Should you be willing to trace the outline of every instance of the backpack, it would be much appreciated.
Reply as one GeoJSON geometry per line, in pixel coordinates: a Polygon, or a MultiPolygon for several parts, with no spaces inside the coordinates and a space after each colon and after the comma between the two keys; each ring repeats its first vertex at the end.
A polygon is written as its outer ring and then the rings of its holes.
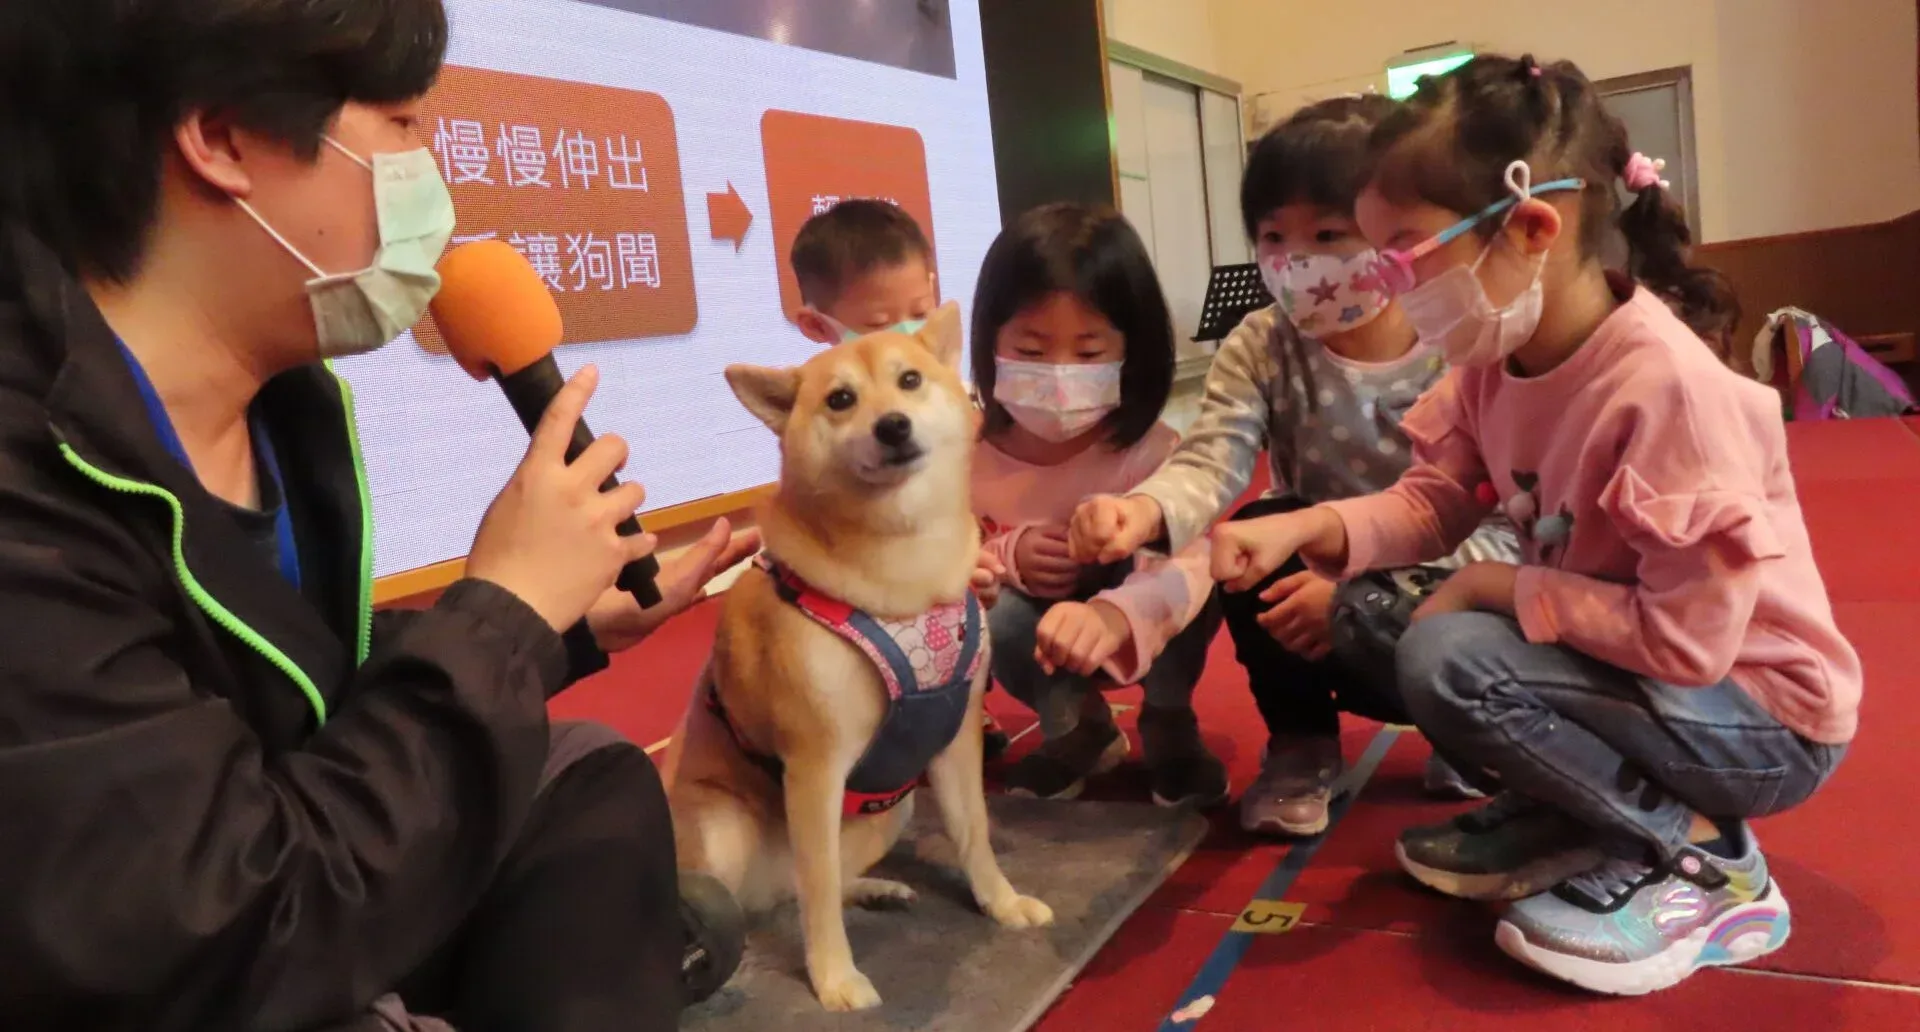
{"type": "Polygon", "coordinates": [[[1785,308],[1770,314],[1754,341],[1753,358],[1757,377],[1791,393],[1787,398],[1789,420],[1855,419],[1906,415],[1916,411],[1915,398],[1901,378],[1827,320],[1795,308],[1785,308]],[[1785,354],[1787,369],[1774,369],[1774,355],[1785,354]]]}

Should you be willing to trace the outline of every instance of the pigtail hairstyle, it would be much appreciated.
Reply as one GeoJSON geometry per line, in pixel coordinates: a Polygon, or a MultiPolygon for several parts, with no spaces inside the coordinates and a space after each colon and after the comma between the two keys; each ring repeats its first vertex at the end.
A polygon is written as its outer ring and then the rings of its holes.
{"type": "MultiPolygon", "coordinates": [[[[1420,79],[1417,92],[1384,120],[1371,137],[1375,186],[1389,201],[1431,203],[1463,214],[1479,211],[1505,197],[1504,170],[1516,158],[1528,161],[1534,183],[1576,176],[1587,183],[1581,195],[1579,243],[1582,256],[1597,260],[1616,227],[1628,244],[1627,273],[1665,300],[1687,325],[1721,352],[1740,311],[1732,290],[1721,273],[1689,264],[1690,232],[1682,209],[1660,183],[1644,183],[1623,212],[1616,189],[1634,156],[1623,123],[1606,110],[1594,85],[1575,65],[1564,61],[1541,66],[1530,55],[1517,59],[1483,54],[1447,74],[1420,79]]],[[[1488,220],[1475,230],[1486,240],[1499,232],[1499,220],[1488,220]]]]}

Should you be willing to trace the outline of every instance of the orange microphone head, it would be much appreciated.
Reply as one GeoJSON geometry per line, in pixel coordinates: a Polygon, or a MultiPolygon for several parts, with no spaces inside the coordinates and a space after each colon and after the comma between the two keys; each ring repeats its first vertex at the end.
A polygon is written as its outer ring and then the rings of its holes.
{"type": "Polygon", "coordinates": [[[517,373],[550,354],[562,338],[562,318],[547,284],[521,254],[502,240],[485,240],[464,244],[448,252],[437,266],[443,284],[431,304],[431,312],[452,356],[471,374],[482,377],[492,370],[506,376],[517,373]]]}

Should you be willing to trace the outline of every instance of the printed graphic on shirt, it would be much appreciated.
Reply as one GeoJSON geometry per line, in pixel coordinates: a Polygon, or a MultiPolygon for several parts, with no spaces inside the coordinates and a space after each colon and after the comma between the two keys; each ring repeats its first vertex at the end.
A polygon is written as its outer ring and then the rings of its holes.
{"type": "Polygon", "coordinates": [[[1541,565],[1556,565],[1558,558],[1563,558],[1574,526],[1574,516],[1564,503],[1553,513],[1542,515],[1546,507],[1540,495],[1539,477],[1536,472],[1513,470],[1510,475],[1519,492],[1509,497],[1502,508],[1511,523],[1517,528],[1527,547],[1541,565]]]}

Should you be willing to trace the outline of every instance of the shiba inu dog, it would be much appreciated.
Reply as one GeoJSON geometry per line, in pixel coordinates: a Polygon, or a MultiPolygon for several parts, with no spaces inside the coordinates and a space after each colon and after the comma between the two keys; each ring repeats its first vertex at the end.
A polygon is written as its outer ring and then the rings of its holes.
{"type": "Polygon", "coordinates": [[[962,337],[958,307],[949,302],[918,333],[880,332],[834,347],[794,370],[731,366],[726,377],[741,402],[780,437],[783,467],[777,492],[759,515],[767,552],[727,594],[713,653],[665,765],[681,866],[717,877],[748,910],[764,909],[797,891],[811,985],[827,1010],[844,1011],[875,1007],[881,998],[853,962],[842,905],[899,906],[915,899],[910,887],[863,875],[894,846],[911,814],[915,787],[924,776],[979,907],[1004,926],[1031,927],[1052,923],[1051,909],[1009,885],[990,848],[982,775],[982,695],[989,675],[985,616],[969,585],[980,543],[967,488],[976,417],[956,368],[962,337]]]}

